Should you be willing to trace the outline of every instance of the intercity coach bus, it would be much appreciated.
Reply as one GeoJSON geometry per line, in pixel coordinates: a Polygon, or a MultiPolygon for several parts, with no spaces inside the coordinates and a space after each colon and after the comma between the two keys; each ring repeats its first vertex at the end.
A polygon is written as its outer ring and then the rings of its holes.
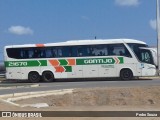
{"type": "Polygon", "coordinates": [[[156,73],[155,59],[153,57],[153,51],[148,48],[147,44],[141,41],[130,39],[114,39],[102,40],[98,40],[84,40],[61,42],[57,43],[37,44],[15,45],[5,46],[4,51],[4,55],[6,71],[6,79],[11,79],[27,80],[27,79],[31,82],[38,82],[42,80],[46,82],[51,82],[56,79],[85,78],[97,78],[118,77],[124,80],[129,80],[134,77],[147,76],[154,76],[156,73]]]}

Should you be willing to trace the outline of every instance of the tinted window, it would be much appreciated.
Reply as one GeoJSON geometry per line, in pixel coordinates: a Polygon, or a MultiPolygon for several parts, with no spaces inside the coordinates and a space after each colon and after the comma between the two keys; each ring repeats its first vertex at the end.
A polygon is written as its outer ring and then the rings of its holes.
{"type": "Polygon", "coordinates": [[[140,61],[145,63],[154,64],[152,55],[150,50],[147,50],[143,49],[139,51],[140,55],[139,53],[140,56],[139,57],[140,61]]]}
{"type": "Polygon", "coordinates": [[[71,46],[47,47],[43,47],[21,48],[9,48],[7,49],[7,53],[10,58],[23,59],[41,58],[52,58],[69,57],[78,57],[95,56],[109,56],[113,55],[122,56],[131,57],[130,53],[128,51],[124,45],[122,44],[112,44],[108,45],[89,45],[71,46]]]}
{"type": "Polygon", "coordinates": [[[88,46],[87,50],[90,57],[91,56],[107,56],[108,54],[108,50],[107,45],[90,45],[92,46],[88,46]]]}
{"type": "Polygon", "coordinates": [[[147,45],[143,44],[132,43],[128,43],[129,46],[133,51],[139,60],[141,61],[140,57],[141,59],[140,55],[141,57],[140,52],[140,47],[147,47],[147,45]]]}
{"type": "Polygon", "coordinates": [[[149,47],[145,44],[141,44],[133,43],[128,43],[129,47],[133,50],[135,50],[140,47],[149,47]]]}
{"type": "Polygon", "coordinates": [[[17,48],[12,49],[14,48],[8,48],[7,51],[8,56],[12,58],[19,58],[17,59],[21,58],[21,49],[17,48]]]}
{"type": "Polygon", "coordinates": [[[124,45],[125,44],[112,44],[108,45],[108,51],[110,56],[114,55],[118,56],[122,56],[131,57],[131,55],[128,50],[124,45]]]}

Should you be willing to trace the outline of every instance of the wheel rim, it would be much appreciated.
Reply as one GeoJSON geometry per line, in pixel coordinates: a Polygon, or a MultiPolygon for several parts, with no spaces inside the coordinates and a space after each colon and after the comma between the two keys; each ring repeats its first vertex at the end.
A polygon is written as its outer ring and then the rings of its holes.
{"type": "Polygon", "coordinates": [[[47,80],[51,80],[52,79],[52,75],[48,73],[45,74],[45,79],[47,80]]]}
{"type": "Polygon", "coordinates": [[[29,80],[32,82],[38,82],[39,80],[39,74],[37,73],[31,73],[29,76],[29,80]]]}
{"type": "Polygon", "coordinates": [[[131,77],[133,76],[131,71],[129,70],[123,70],[121,76],[122,79],[125,80],[133,78],[131,77]]]}
{"type": "Polygon", "coordinates": [[[131,75],[129,71],[126,70],[123,75],[125,79],[126,78],[130,78],[131,75]]]}
{"type": "Polygon", "coordinates": [[[38,76],[35,74],[33,74],[31,78],[33,80],[37,80],[38,76]]]}
{"type": "Polygon", "coordinates": [[[54,79],[54,77],[52,73],[48,71],[49,72],[44,72],[42,76],[43,76],[43,80],[47,82],[52,82],[54,79]]]}

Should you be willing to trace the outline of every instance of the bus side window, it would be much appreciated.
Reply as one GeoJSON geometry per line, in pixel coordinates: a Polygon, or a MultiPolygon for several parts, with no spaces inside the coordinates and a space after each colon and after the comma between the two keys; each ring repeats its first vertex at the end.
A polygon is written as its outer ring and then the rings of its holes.
{"type": "Polygon", "coordinates": [[[31,48],[31,50],[28,50],[29,59],[30,58],[34,58],[34,52],[31,48]]]}
{"type": "Polygon", "coordinates": [[[24,51],[23,53],[21,48],[7,48],[7,53],[8,57],[18,59],[23,59],[24,57],[24,51]]]}
{"type": "Polygon", "coordinates": [[[44,48],[42,49],[40,49],[40,57],[42,58],[46,58],[46,50],[48,49],[44,48]]]}
{"type": "Polygon", "coordinates": [[[72,57],[78,57],[78,53],[77,50],[78,52],[77,48],[78,50],[77,46],[72,46],[71,53],[72,51],[72,57]]]}
{"type": "Polygon", "coordinates": [[[112,55],[110,56],[115,55],[114,51],[114,47],[112,46],[107,47],[109,48],[109,55],[112,55]]]}
{"type": "Polygon", "coordinates": [[[95,56],[94,50],[94,46],[87,46],[87,52],[88,56],[95,56]]]}
{"type": "Polygon", "coordinates": [[[53,56],[52,57],[52,52],[51,48],[48,48],[45,50],[46,58],[52,58],[53,56]]]}
{"type": "Polygon", "coordinates": [[[77,56],[79,57],[83,56],[82,49],[82,47],[80,45],[77,49],[77,56]]]}
{"type": "Polygon", "coordinates": [[[104,50],[104,55],[107,56],[108,54],[108,49],[107,45],[106,44],[104,48],[103,52],[104,50]]]}
{"type": "Polygon", "coordinates": [[[25,58],[25,52],[22,48],[20,52],[20,57],[21,59],[25,58]]]}
{"type": "Polygon", "coordinates": [[[66,47],[62,47],[63,58],[64,57],[71,57],[72,55],[72,50],[70,46],[64,46],[66,47]]]}
{"type": "Polygon", "coordinates": [[[128,50],[127,49],[126,47],[125,50],[124,56],[132,58],[130,57],[132,57],[128,50]]]}
{"type": "Polygon", "coordinates": [[[40,54],[40,52],[36,49],[34,49],[33,56],[33,58],[39,58],[40,54]]]}
{"type": "Polygon", "coordinates": [[[79,46],[77,49],[77,56],[79,57],[88,56],[87,47],[88,46],[79,46]]]}
{"type": "Polygon", "coordinates": [[[29,52],[28,54],[29,51],[28,50],[24,50],[24,56],[22,57],[27,58],[29,58],[29,52]]]}
{"type": "Polygon", "coordinates": [[[24,48],[23,47],[20,51],[20,59],[25,59],[29,58],[28,51],[28,49],[24,48]]]}
{"type": "Polygon", "coordinates": [[[73,57],[73,53],[72,50],[73,52],[73,47],[69,47],[69,52],[68,50],[69,57],[73,57]]]}
{"type": "Polygon", "coordinates": [[[108,45],[109,47],[108,46],[109,50],[109,55],[123,56],[127,57],[131,57],[131,55],[127,49],[124,45],[125,44],[112,44],[108,45]]]}
{"type": "Polygon", "coordinates": [[[91,45],[93,46],[88,46],[87,49],[88,56],[107,56],[108,54],[108,50],[106,45],[91,45]]]}
{"type": "Polygon", "coordinates": [[[106,45],[97,45],[96,48],[98,57],[99,56],[103,56],[108,55],[108,52],[106,48],[106,45]]]}
{"type": "Polygon", "coordinates": [[[60,48],[57,49],[58,53],[58,56],[56,57],[62,57],[62,49],[60,48]]]}
{"type": "Polygon", "coordinates": [[[96,56],[98,56],[98,51],[96,47],[97,46],[94,46],[92,54],[96,56]]]}
{"type": "Polygon", "coordinates": [[[53,57],[58,57],[57,53],[57,49],[52,48],[54,49],[51,50],[52,56],[53,57]]]}

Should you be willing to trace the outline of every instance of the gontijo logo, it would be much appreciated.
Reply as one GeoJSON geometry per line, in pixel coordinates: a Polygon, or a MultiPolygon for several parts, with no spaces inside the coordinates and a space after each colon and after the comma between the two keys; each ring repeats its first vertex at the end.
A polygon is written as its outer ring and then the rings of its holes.
{"type": "Polygon", "coordinates": [[[103,63],[107,64],[107,63],[111,64],[112,63],[112,59],[105,59],[107,60],[99,59],[93,59],[89,60],[84,60],[84,63],[87,64],[94,64],[103,63]]]}
{"type": "Polygon", "coordinates": [[[76,62],[77,65],[81,65],[96,64],[120,64],[124,63],[123,57],[114,57],[112,58],[96,58],[82,59],[77,59],[76,62]]]}

